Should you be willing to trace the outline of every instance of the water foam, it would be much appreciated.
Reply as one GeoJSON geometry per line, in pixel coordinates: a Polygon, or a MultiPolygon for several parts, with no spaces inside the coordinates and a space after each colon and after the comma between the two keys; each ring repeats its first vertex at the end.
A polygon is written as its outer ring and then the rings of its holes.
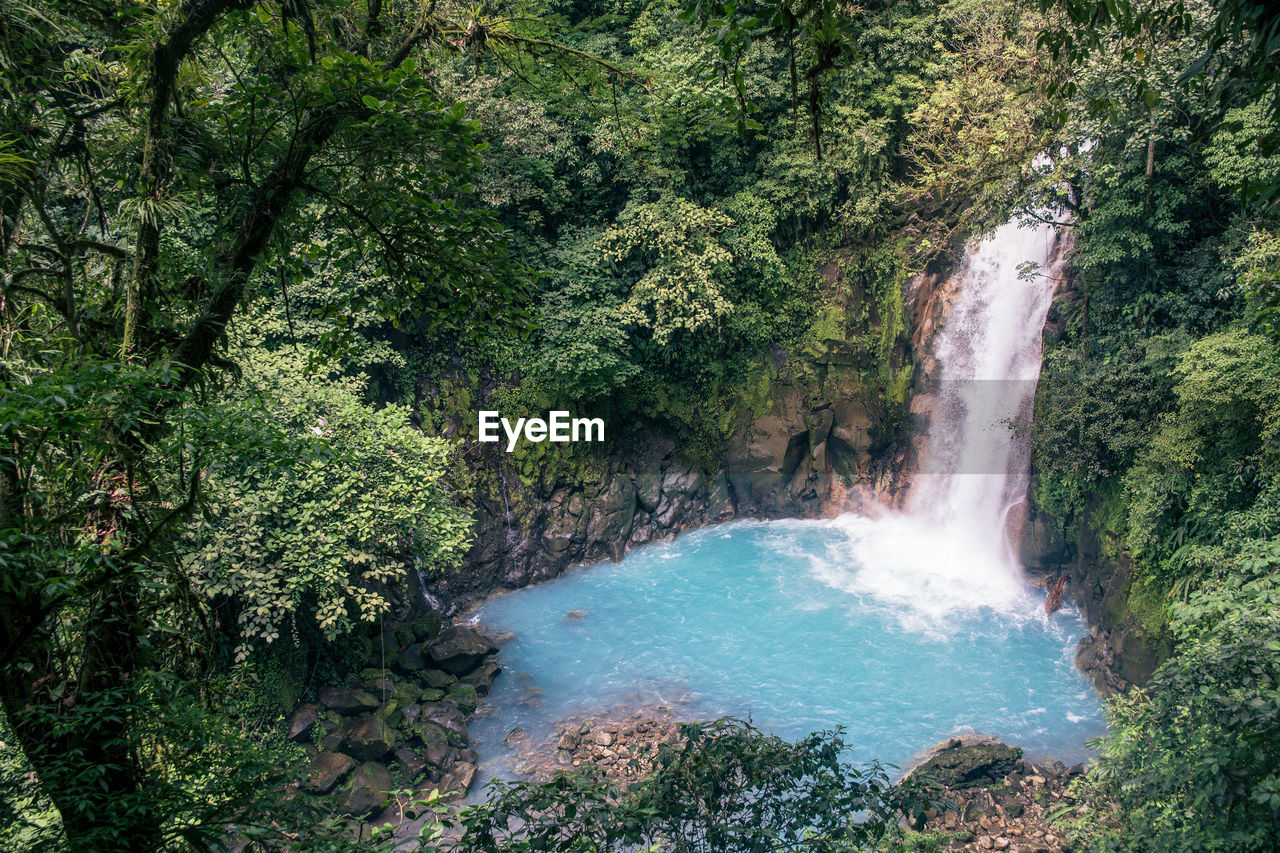
{"type": "Polygon", "coordinates": [[[934,344],[940,370],[924,455],[904,512],[883,511],[875,518],[845,516],[837,521],[848,534],[847,554],[814,562],[814,575],[835,588],[898,608],[904,625],[944,632],[950,615],[989,609],[1006,617],[1029,616],[1038,603],[1027,587],[1009,535],[1020,519],[1029,479],[1029,447],[1021,424],[1029,421],[1040,368],[1042,328],[1053,297],[1058,265],[1057,230],[1047,225],[1026,227],[1014,220],[968,249],[963,264],[948,285],[956,291],[955,301],[934,344]]]}

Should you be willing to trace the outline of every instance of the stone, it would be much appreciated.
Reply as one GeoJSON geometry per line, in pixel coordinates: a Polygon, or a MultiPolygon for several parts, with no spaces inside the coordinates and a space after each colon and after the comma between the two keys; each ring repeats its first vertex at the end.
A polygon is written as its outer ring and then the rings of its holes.
{"type": "Polygon", "coordinates": [[[462,745],[468,742],[469,738],[463,714],[456,703],[446,699],[445,701],[423,705],[423,710],[420,720],[426,722],[437,724],[445,730],[450,742],[456,745],[462,745]]]}
{"type": "Polygon", "coordinates": [[[365,817],[380,809],[393,788],[393,779],[386,767],[377,762],[370,761],[359,765],[341,790],[338,809],[341,813],[354,817],[365,817]]]}
{"type": "Polygon", "coordinates": [[[612,745],[614,741],[614,737],[609,731],[600,730],[593,734],[592,739],[594,743],[602,747],[607,747],[612,745]]]}
{"type": "Polygon", "coordinates": [[[474,669],[486,655],[497,652],[497,647],[481,634],[465,626],[455,625],[443,630],[435,643],[426,651],[439,668],[455,675],[462,675],[474,669]]]}
{"type": "Polygon", "coordinates": [[[647,469],[636,475],[635,482],[636,495],[639,506],[648,512],[654,511],[659,505],[662,494],[662,481],[660,473],[651,469],[647,469]]]}
{"type": "Polygon", "coordinates": [[[422,702],[427,703],[437,702],[443,699],[446,695],[444,690],[435,688],[426,688],[419,691],[418,697],[422,702]]]}
{"type": "Polygon", "coordinates": [[[290,741],[301,742],[308,739],[312,728],[320,719],[320,709],[317,705],[306,703],[296,707],[289,719],[287,736],[290,741]]]}
{"type": "Polygon", "coordinates": [[[526,742],[529,739],[527,734],[521,727],[515,727],[504,736],[503,742],[507,747],[512,748],[517,744],[526,742]]]}
{"type": "Polygon", "coordinates": [[[401,714],[406,724],[412,727],[421,712],[421,705],[417,704],[411,704],[401,710],[401,714]]]}
{"type": "Polygon", "coordinates": [[[395,683],[390,670],[377,668],[365,668],[360,674],[362,687],[379,695],[390,695],[394,690],[395,683]]]}
{"type": "Polygon", "coordinates": [[[434,742],[427,745],[424,752],[424,756],[428,764],[442,771],[452,765],[458,757],[458,750],[445,742],[434,742]]]}
{"type": "Polygon", "coordinates": [[[998,784],[1005,776],[1014,771],[1021,756],[1021,749],[1000,743],[975,743],[967,745],[953,745],[959,742],[952,740],[914,770],[911,775],[913,780],[922,784],[933,785],[961,790],[998,784]]]}
{"type": "Polygon", "coordinates": [[[395,659],[395,664],[398,669],[409,674],[413,674],[428,668],[431,663],[426,646],[421,643],[413,643],[405,648],[395,659]]]}
{"type": "Polygon", "coordinates": [[[421,689],[415,682],[400,680],[395,680],[393,684],[390,694],[400,709],[413,704],[420,698],[421,689]]]}
{"type": "Polygon", "coordinates": [[[402,768],[404,777],[409,780],[413,780],[424,772],[428,764],[426,756],[408,747],[401,747],[395,751],[395,758],[402,768]]]}
{"type": "Polygon", "coordinates": [[[338,752],[326,752],[321,754],[313,761],[301,786],[303,790],[314,793],[324,794],[330,791],[356,766],[356,762],[348,755],[338,752]]]}
{"type": "Polygon", "coordinates": [[[472,685],[460,682],[451,686],[446,693],[446,697],[456,703],[462,713],[467,714],[475,711],[479,703],[476,688],[472,685]]]}
{"type": "Polygon", "coordinates": [[[418,674],[418,680],[429,688],[444,689],[458,680],[455,675],[437,669],[429,669],[418,674]]]}
{"type": "Polygon", "coordinates": [[[439,724],[419,716],[414,730],[421,742],[427,746],[434,744],[449,744],[448,730],[439,724]]]}
{"type": "Polygon", "coordinates": [[[557,764],[565,766],[568,766],[574,763],[572,754],[569,750],[563,749],[557,749],[554,755],[554,759],[557,764]]]}
{"type": "Polygon", "coordinates": [[[475,764],[457,763],[443,776],[438,789],[443,793],[455,793],[459,795],[465,795],[475,777],[476,769],[475,764]]]}
{"type": "Polygon", "coordinates": [[[477,695],[482,697],[487,696],[493,683],[501,672],[503,668],[493,658],[485,660],[475,671],[459,679],[463,683],[473,686],[477,695]]]}
{"type": "Polygon", "coordinates": [[[380,703],[376,697],[366,691],[337,687],[324,687],[318,693],[319,702],[325,707],[340,714],[352,714],[370,711],[378,707],[380,703]]]}
{"type": "Polygon", "coordinates": [[[439,635],[443,626],[443,615],[438,611],[428,611],[412,622],[411,628],[417,641],[431,644],[439,635]]]}
{"type": "Polygon", "coordinates": [[[344,745],[344,751],[359,761],[366,762],[378,761],[390,753],[395,745],[395,733],[380,714],[373,714],[355,719],[347,726],[344,745]]]}

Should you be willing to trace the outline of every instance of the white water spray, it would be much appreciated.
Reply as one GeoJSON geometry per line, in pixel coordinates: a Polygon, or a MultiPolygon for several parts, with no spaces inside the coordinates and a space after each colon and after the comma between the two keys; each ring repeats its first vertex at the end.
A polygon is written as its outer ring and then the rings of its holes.
{"type": "Polygon", "coordinates": [[[958,294],[934,343],[940,376],[924,452],[905,512],[870,518],[846,516],[839,520],[849,532],[855,566],[849,567],[846,554],[815,566],[828,584],[897,608],[934,626],[948,613],[988,607],[1004,613],[1029,613],[1035,610],[1010,540],[1021,523],[1029,476],[1029,450],[1025,433],[1017,424],[1029,422],[1042,357],[1041,337],[1060,265],[1057,230],[1051,226],[1022,227],[1014,220],[966,252],[965,261],[949,283],[958,294]]]}

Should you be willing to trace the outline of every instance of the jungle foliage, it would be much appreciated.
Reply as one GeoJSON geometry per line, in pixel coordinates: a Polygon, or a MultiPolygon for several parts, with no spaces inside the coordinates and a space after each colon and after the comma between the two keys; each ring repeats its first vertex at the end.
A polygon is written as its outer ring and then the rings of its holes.
{"type": "MultiPolygon", "coordinates": [[[[1175,639],[1174,654],[1146,688],[1119,701],[1090,786],[1100,805],[1079,828],[1081,842],[1107,849],[1270,850],[1278,817],[1274,590],[1280,497],[1276,452],[1280,247],[1275,12],[1263,3],[970,0],[762,1],[528,0],[479,5],[401,0],[16,0],[0,7],[0,732],[0,846],[25,850],[205,850],[250,837],[260,849],[376,849],[281,794],[299,756],[278,731],[301,672],[322,671],[394,603],[406,577],[456,565],[469,542],[466,477],[422,390],[428,376],[487,386],[530,409],[584,404],[613,421],[682,432],[714,459],[728,409],[769,353],[800,353],[820,334],[858,342],[878,364],[867,385],[901,404],[906,391],[887,357],[909,335],[902,293],[909,276],[1018,209],[1073,232],[1075,297],[1061,303],[1061,337],[1049,344],[1036,418],[1036,503],[1068,531],[1091,525],[1135,563],[1151,626],[1175,639]]],[[[464,826],[477,846],[680,844],[686,849],[858,849],[891,843],[893,811],[908,803],[879,769],[843,765],[838,737],[787,744],[726,722],[688,731],[694,748],[669,755],[655,779],[622,797],[597,778],[506,789],[464,826]],[[510,815],[563,817],[504,837],[510,815]]]]}
{"type": "Polygon", "coordinates": [[[1048,346],[1034,425],[1037,505],[1071,538],[1076,530],[1099,543],[1104,562],[1131,562],[1135,578],[1123,611],[1173,650],[1148,683],[1110,703],[1110,732],[1085,787],[1092,809],[1076,830],[1089,850],[1274,850],[1280,809],[1275,772],[1280,736],[1274,716],[1279,657],[1270,602],[1280,531],[1276,430],[1279,357],[1274,333],[1277,158],[1275,44],[1278,20],[1268,3],[1097,3],[1063,0],[1040,39],[1072,72],[1053,87],[1068,115],[1051,188],[1073,215],[1075,293],[1060,305],[1062,334],[1048,346]]]}

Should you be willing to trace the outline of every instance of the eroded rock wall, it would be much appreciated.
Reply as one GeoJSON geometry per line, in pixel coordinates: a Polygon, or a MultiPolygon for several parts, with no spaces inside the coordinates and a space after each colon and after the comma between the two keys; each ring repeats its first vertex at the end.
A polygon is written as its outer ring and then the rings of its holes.
{"type": "MultiPolygon", "coordinates": [[[[892,455],[877,454],[877,397],[861,366],[818,361],[810,354],[783,358],[766,365],[743,412],[714,465],[704,466],[684,452],[674,436],[660,428],[629,430],[613,438],[608,428],[604,445],[565,447],[531,457],[507,454],[502,446],[465,440],[474,488],[475,541],[460,572],[428,582],[429,594],[459,606],[499,589],[521,587],[557,576],[571,566],[621,557],[628,547],[673,538],[681,531],[738,518],[815,517],[842,510],[851,487],[877,488],[887,482],[892,455]]],[[[455,415],[448,429],[461,436],[476,428],[455,415]]]]}

